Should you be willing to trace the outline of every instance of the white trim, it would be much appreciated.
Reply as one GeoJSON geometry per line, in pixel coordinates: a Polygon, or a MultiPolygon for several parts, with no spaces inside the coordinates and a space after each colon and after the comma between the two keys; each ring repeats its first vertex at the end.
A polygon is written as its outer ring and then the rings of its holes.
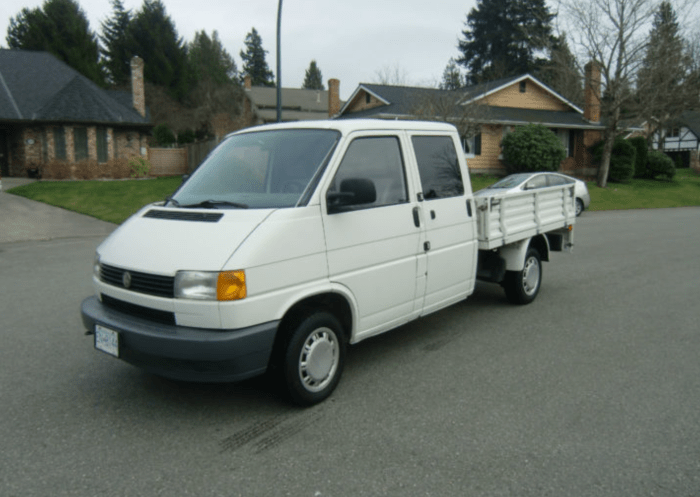
{"type": "Polygon", "coordinates": [[[386,105],[390,105],[391,103],[380,96],[374,92],[370,90],[362,84],[360,84],[343,106],[340,110],[337,115],[342,115],[350,103],[352,103],[356,96],[363,90],[367,93],[373,96],[382,103],[386,105]]]}

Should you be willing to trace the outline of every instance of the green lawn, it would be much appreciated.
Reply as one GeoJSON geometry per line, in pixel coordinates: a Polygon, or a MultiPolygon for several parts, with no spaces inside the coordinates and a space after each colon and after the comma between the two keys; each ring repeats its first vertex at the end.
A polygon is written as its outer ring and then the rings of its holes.
{"type": "Polygon", "coordinates": [[[14,188],[7,192],[92,216],[102,220],[117,223],[121,223],[146,204],[164,199],[173,192],[181,183],[181,176],[164,178],[104,181],[42,181],[14,188]]]}
{"type": "MultiPolygon", "coordinates": [[[[12,189],[8,192],[92,216],[109,222],[120,223],[146,204],[164,199],[173,192],[181,183],[181,177],[175,177],[141,180],[89,181],[42,181],[12,189]]],[[[607,188],[598,188],[593,181],[588,183],[591,200],[590,210],[602,210],[696,206],[700,206],[700,175],[688,169],[680,169],[673,181],[635,180],[625,184],[608,183],[607,188]]],[[[473,190],[476,191],[492,184],[499,178],[495,176],[484,176],[474,175],[472,179],[473,190]]]]}

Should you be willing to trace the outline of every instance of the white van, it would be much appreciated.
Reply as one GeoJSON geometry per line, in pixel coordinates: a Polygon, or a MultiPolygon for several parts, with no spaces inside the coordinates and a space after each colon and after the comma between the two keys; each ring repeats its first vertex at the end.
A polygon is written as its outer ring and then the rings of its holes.
{"type": "Polygon", "coordinates": [[[548,260],[549,251],[571,247],[575,211],[570,187],[539,189],[537,201],[521,202],[488,198],[475,202],[457,131],[452,125],[415,121],[331,120],[260,126],[229,135],[167,201],[146,206],[117,229],[98,247],[94,264],[95,295],[82,302],[82,319],[89,333],[94,333],[96,348],[146,370],[170,378],[195,381],[236,381],[269,371],[277,373],[294,403],[310,405],[326,399],[338,384],[343,368],[346,344],[355,343],[466,298],[473,292],[476,276],[503,284],[510,301],[529,304],[536,296],[541,282],[541,260],[548,260]]]}

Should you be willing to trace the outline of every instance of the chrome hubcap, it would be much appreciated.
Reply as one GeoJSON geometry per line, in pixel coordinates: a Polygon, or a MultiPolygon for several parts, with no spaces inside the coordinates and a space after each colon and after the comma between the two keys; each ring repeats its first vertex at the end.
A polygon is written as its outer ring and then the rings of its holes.
{"type": "Polygon", "coordinates": [[[299,374],[303,385],[309,391],[314,392],[324,389],[332,380],[338,367],[339,355],[339,349],[336,335],[331,329],[323,327],[316,330],[309,335],[302,348],[299,359],[299,374]]]}
{"type": "Polygon", "coordinates": [[[528,295],[532,295],[537,289],[539,282],[540,268],[536,258],[534,257],[529,257],[526,262],[523,271],[523,286],[524,292],[528,295]]]}

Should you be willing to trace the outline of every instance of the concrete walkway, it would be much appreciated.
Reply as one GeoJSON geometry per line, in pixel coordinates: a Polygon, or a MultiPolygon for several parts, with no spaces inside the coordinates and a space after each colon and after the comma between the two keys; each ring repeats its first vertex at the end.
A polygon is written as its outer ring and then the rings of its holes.
{"type": "Polygon", "coordinates": [[[11,178],[3,177],[0,195],[0,243],[57,239],[58,238],[105,237],[115,229],[117,225],[83,215],[7,193],[8,189],[35,181],[27,178],[11,178]]]}

